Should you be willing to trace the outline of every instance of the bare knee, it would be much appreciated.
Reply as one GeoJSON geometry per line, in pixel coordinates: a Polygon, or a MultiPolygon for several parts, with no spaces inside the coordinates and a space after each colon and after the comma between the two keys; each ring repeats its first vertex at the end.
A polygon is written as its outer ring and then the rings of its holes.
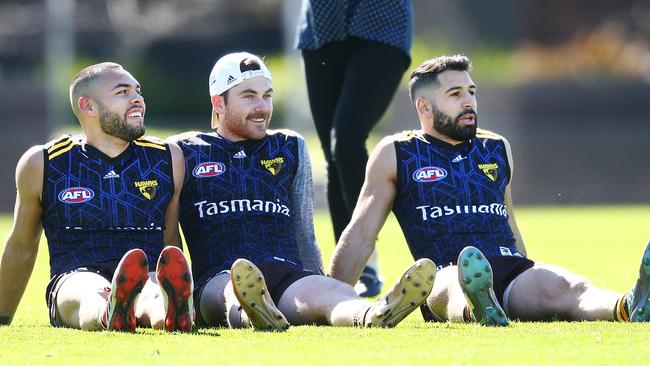
{"type": "Polygon", "coordinates": [[[537,300],[541,308],[546,310],[547,316],[557,316],[563,319],[572,319],[574,312],[578,310],[580,298],[590,288],[591,284],[584,278],[580,276],[569,274],[559,274],[555,273],[551,276],[546,276],[545,280],[540,282],[537,296],[537,300]]]}
{"type": "Polygon", "coordinates": [[[62,283],[56,296],[56,307],[57,317],[64,326],[88,330],[96,330],[101,328],[100,321],[100,316],[106,305],[106,300],[108,293],[105,286],[109,284],[107,280],[97,274],[88,272],[76,272],[62,279],[62,283]]]}
{"type": "MultiPolygon", "coordinates": [[[[331,280],[322,281],[323,285],[323,290],[328,292],[328,294],[335,293],[345,297],[354,298],[359,298],[356,292],[352,286],[346,283],[333,279],[331,280]]],[[[325,278],[329,279],[328,277],[325,278]]]]}

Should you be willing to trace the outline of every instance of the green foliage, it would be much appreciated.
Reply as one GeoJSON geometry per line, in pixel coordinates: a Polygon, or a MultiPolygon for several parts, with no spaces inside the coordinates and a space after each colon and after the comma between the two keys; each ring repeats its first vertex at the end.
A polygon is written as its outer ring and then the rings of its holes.
{"type": "MultiPolygon", "coordinates": [[[[286,333],[260,333],[247,330],[209,329],[186,335],[139,329],[135,335],[50,328],[43,293],[48,280],[48,260],[46,244],[43,240],[35,269],[12,326],[0,328],[0,365],[75,365],[80,364],[107,365],[142,364],[170,365],[189,364],[293,365],[362,364],[384,365],[407,364],[495,365],[510,364],[599,365],[641,363],[646,353],[648,325],[599,322],[563,322],[531,323],[513,322],[509,328],[489,328],[471,324],[424,324],[419,314],[413,314],[395,329],[371,329],[316,327],[311,326],[293,327],[286,333]]],[[[639,259],[648,238],[647,225],[650,220],[650,206],[600,206],[596,207],[529,207],[517,209],[517,218],[531,258],[548,263],[557,264],[584,275],[600,286],[619,291],[630,289],[636,277],[639,259]]],[[[383,275],[389,285],[412,260],[396,221],[390,217],[378,240],[379,258],[383,275]]],[[[320,211],[315,218],[317,235],[327,266],[333,247],[333,241],[328,214],[320,211]]],[[[0,218],[0,240],[5,241],[11,225],[11,216],[5,215],[0,218]]]]}
{"type": "MultiPolygon", "coordinates": [[[[476,46],[468,47],[458,47],[450,45],[447,40],[437,39],[435,35],[429,36],[421,36],[415,39],[412,50],[412,60],[410,70],[414,69],[424,61],[438,56],[445,55],[463,54],[471,59],[473,66],[472,77],[476,83],[488,83],[491,85],[512,85],[517,83],[517,75],[516,55],[513,51],[498,45],[481,44],[476,46]]],[[[410,71],[405,74],[404,79],[406,85],[410,71]]]]}

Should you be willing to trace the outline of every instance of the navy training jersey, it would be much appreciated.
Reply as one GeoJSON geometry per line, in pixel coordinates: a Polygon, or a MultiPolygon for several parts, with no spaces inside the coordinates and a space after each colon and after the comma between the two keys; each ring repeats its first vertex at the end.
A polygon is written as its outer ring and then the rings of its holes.
{"type": "Polygon", "coordinates": [[[514,237],[508,221],[507,208],[504,203],[504,193],[511,176],[505,143],[501,136],[479,129],[475,138],[457,145],[452,145],[419,131],[408,131],[395,135],[394,143],[397,160],[397,191],[393,211],[403,231],[414,259],[430,258],[438,265],[445,266],[456,262],[461,249],[470,245],[477,247],[487,256],[510,255],[520,255],[516,249],[514,237]]]}
{"type": "Polygon", "coordinates": [[[296,136],[277,131],[268,131],[266,138],[255,141],[231,142],[214,133],[192,133],[180,135],[178,142],[185,156],[186,175],[180,199],[180,222],[192,260],[193,277],[199,279],[210,270],[229,270],[236,258],[245,258],[254,262],[277,258],[290,261],[302,267],[292,223],[292,209],[290,199],[292,185],[298,166],[298,142],[296,136]]]}
{"type": "Polygon", "coordinates": [[[81,136],[65,136],[44,145],[43,215],[42,220],[49,247],[51,276],[92,264],[118,260],[130,249],[141,248],[147,255],[150,265],[155,264],[162,249],[165,212],[174,190],[171,154],[166,144],[159,140],[151,138],[140,138],[130,143],[126,150],[112,159],[88,143],[81,136]]]}

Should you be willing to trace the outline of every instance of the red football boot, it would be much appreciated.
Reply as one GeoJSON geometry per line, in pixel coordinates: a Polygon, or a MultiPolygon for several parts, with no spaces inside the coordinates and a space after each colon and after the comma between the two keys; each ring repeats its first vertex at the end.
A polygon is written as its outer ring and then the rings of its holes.
{"type": "Polygon", "coordinates": [[[189,266],[183,253],[178,247],[172,246],[168,246],[163,249],[158,260],[156,272],[156,276],[164,298],[166,310],[164,329],[168,331],[172,331],[177,330],[185,332],[191,332],[194,321],[193,290],[193,280],[189,266]]]}
{"type": "Polygon", "coordinates": [[[148,262],[145,253],[139,249],[134,249],[129,251],[123,256],[116,269],[112,279],[111,289],[111,293],[107,303],[106,316],[107,329],[118,331],[135,331],[137,321],[135,317],[134,308],[137,298],[148,279],[148,262]]]}

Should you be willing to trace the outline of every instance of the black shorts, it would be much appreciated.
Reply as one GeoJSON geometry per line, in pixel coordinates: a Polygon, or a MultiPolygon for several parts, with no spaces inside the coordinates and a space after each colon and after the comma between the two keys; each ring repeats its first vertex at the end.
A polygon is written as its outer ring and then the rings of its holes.
{"type": "MultiPolygon", "coordinates": [[[[504,295],[507,288],[520,274],[533,267],[535,262],[527,258],[515,256],[493,256],[487,258],[492,268],[495,294],[499,303],[503,308],[504,304],[504,295]]],[[[420,308],[425,321],[438,321],[437,317],[433,314],[425,303],[420,306],[420,308]]]]}
{"type": "Polygon", "coordinates": [[[111,282],[114,273],[119,263],[119,259],[118,261],[112,261],[103,263],[93,264],[85,267],[81,267],[67,272],[55,275],[52,277],[46,288],[45,297],[49,312],[50,324],[55,327],[62,327],[63,325],[59,320],[56,306],[58,293],[62,284],[63,284],[65,278],[74,273],[85,272],[92,272],[98,274],[111,282]]]}
{"type": "MultiPolygon", "coordinates": [[[[279,259],[270,259],[254,264],[259,268],[263,275],[270,295],[276,306],[284,293],[290,286],[301,278],[318,274],[303,268],[292,262],[279,259]]],[[[221,273],[229,273],[229,270],[214,270],[203,275],[195,287],[194,296],[195,312],[197,317],[196,321],[199,326],[206,326],[205,321],[201,318],[200,301],[203,290],[209,281],[221,273]]]]}

